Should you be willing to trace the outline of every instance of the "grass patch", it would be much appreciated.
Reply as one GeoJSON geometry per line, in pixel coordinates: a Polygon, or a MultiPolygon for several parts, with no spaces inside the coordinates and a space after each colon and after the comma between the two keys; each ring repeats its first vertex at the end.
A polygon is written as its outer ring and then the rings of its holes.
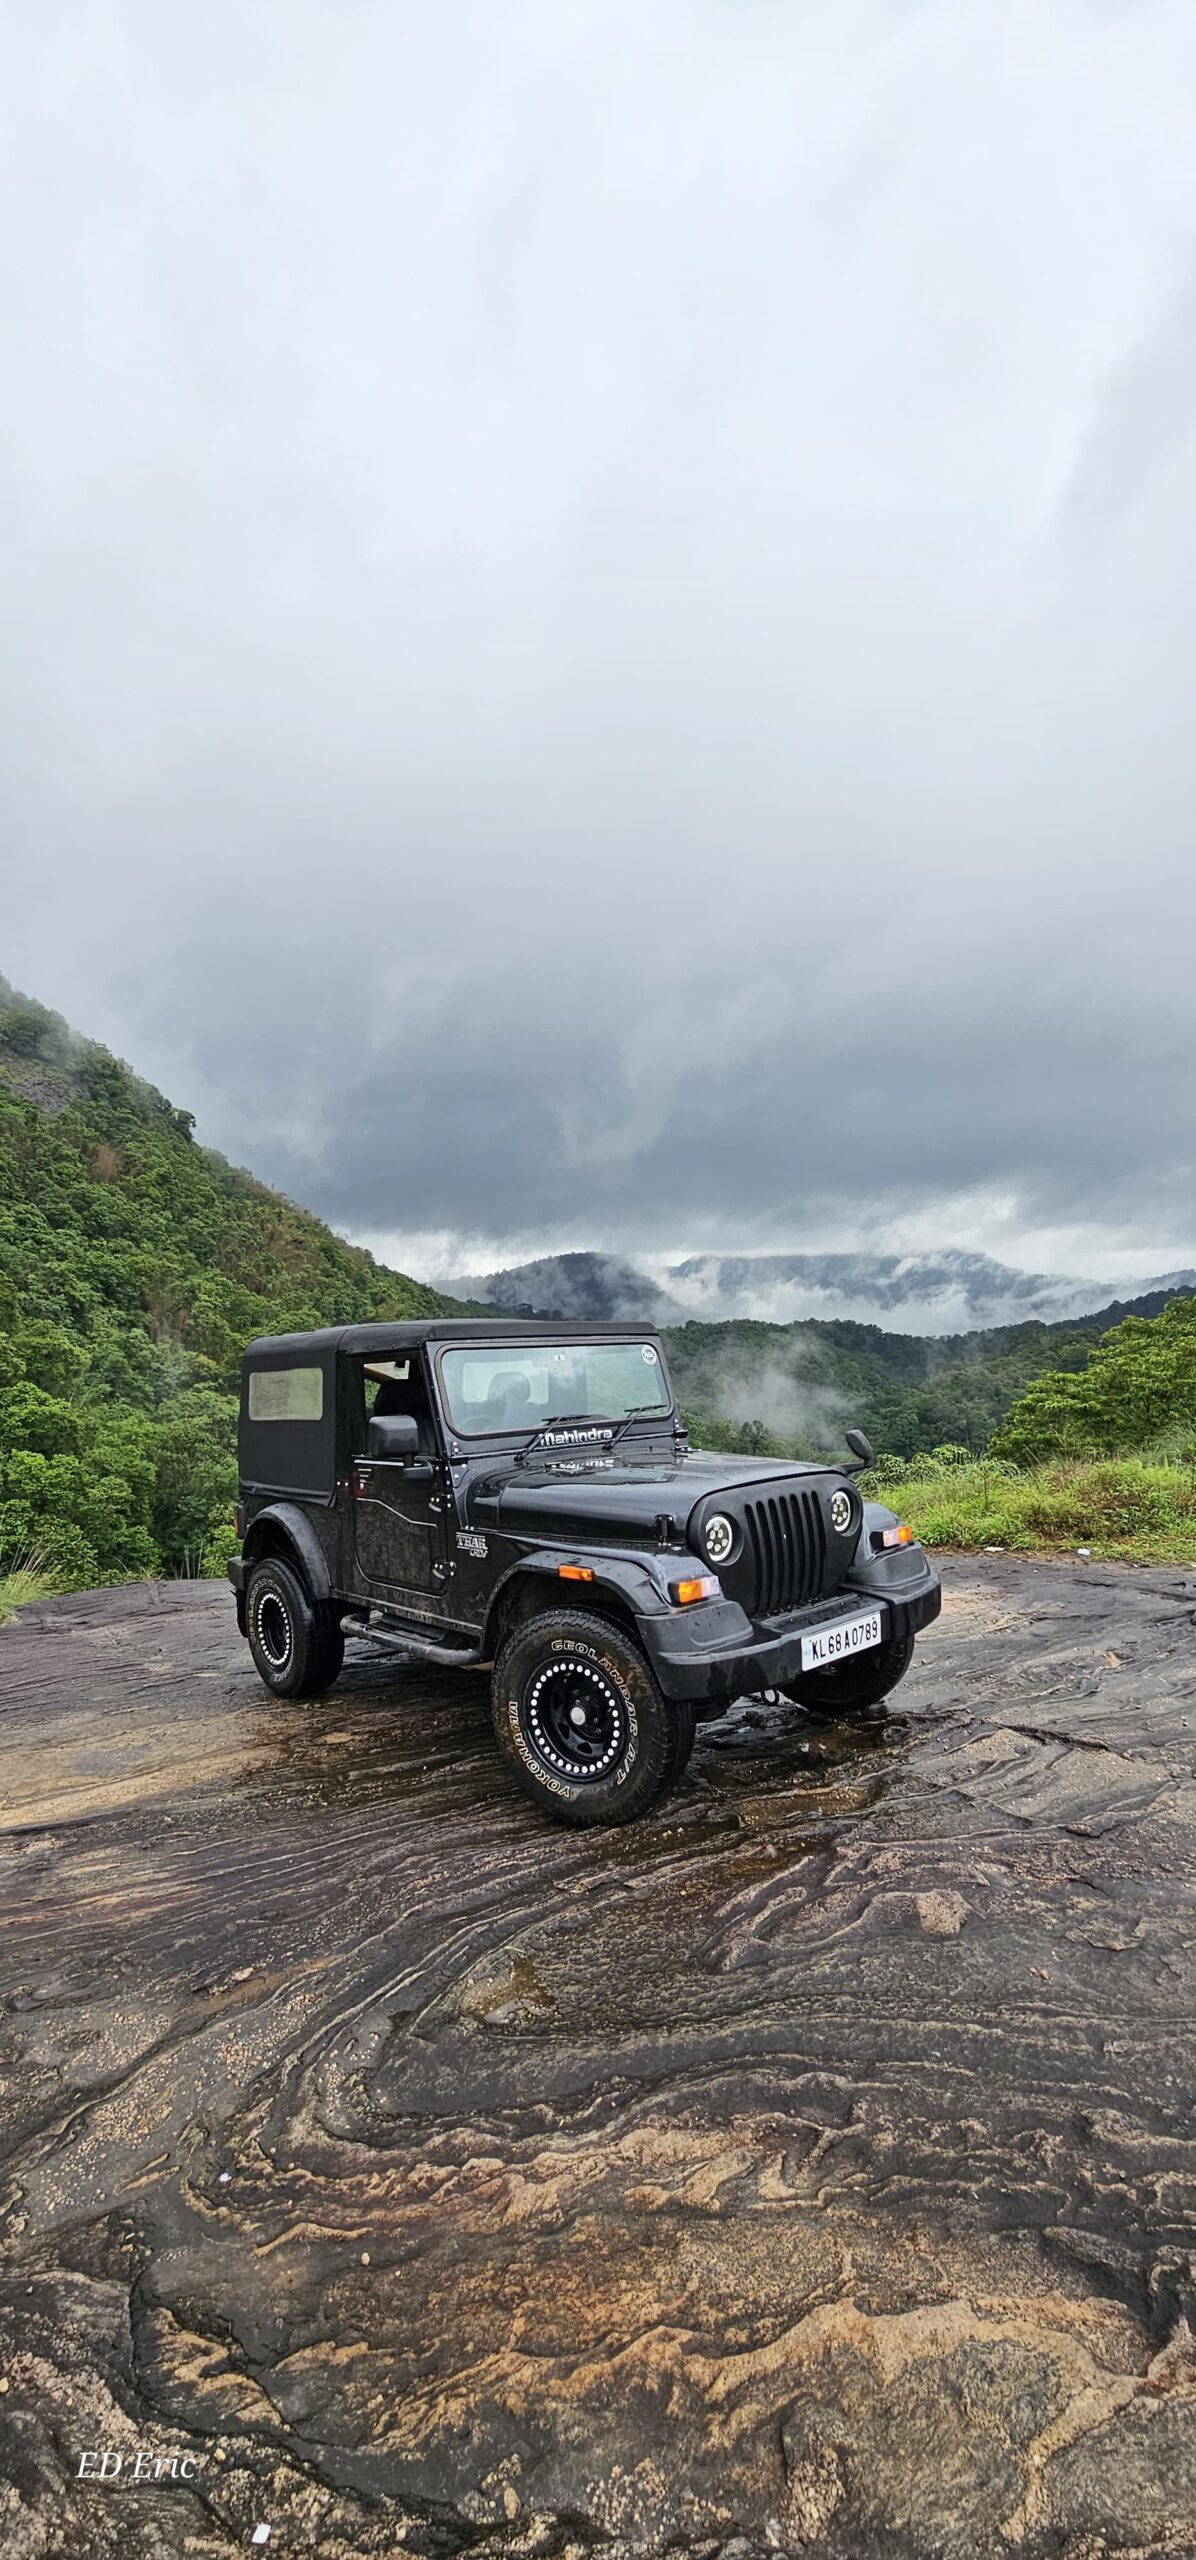
{"type": "Polygon", "coordinates": [[[39,1551],[30,1549],[22,1555],[7,1559],[0,1552],[0,1625],[17,1610],[49,1596],[58,1586],[54,1575],[47,1569],[46,1560],[39,1551]]]}
{"type": "Polygon", "coordinates": [[[998,1460],[914,1460],[902,1471],[890,1460],[864,1481],[864,1489],[899,1512],[925,1546],[971,1548],[995,1545],[1019,1552],[1072,1552],[1084,1545],[1095,1557],[1196,1564],[1196,1466],[1131,1458],[1046,1463],[1021,1470],[998,1460]]]}

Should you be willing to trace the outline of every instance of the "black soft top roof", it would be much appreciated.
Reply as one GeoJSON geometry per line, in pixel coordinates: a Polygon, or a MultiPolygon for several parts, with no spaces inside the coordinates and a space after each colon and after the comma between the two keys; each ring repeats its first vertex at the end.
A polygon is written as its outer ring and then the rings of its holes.
{"type": "Polygon", "coordinates": [[[349,1354],[413,1348],[426,1342],[517,1342],[640,1339],[659,1330],[651,1321],[590,1323],[582,1319],[544,1322],[499,1316],[492,1318],[435,1318],[342,1326],[272,1337],[261,1337],[248,1344],[244,1356],[246,1363],[262,1357],[341,1350],[349,1354]]]}

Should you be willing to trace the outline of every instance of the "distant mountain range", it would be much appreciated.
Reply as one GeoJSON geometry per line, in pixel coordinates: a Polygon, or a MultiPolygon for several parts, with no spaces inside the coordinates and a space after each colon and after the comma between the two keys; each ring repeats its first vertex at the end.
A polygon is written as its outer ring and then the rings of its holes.
{"type": "Polygon", "coordinates": [[[980,1253],[949,1249],[936,1253],[903,1256],[863,1253],[701,1254],[667,1265],[583,1251],[545,1257],[503,1270],[464,1276],[451,1284],[454,1294],[510,1311],[596,1322],[639,1318],[661,1325],[753,1319],[780,1325],[811,1318],[854,1321],[921,1335],[953,1335],[981,1328],[1038,1321],[1061,1322],[1113,1306],[1155,1313],[1168,1297],[1196,1288],[1196,1269],[1181,1269],[1121,1287],[1105,1282],[1021,1272],[980,1253]]]}

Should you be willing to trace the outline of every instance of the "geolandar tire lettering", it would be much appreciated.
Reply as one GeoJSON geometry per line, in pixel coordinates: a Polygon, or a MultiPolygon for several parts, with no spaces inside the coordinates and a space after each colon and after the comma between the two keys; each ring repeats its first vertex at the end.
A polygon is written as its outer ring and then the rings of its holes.
{"type": "Polygon", "coordinates": [[[493,1715],[499,1749],[527,1792],[553,1817],[580,1828],[630,1821],[659,1801],[681,1774],[693,1736],[693,1709],[666,1703],[639,1645],[621,1629],[605,1625],[597,1642],[593,1616],[576,1610],[546,1613],[516,1629],[501,1648],[493,1674],[493,1715]]]}

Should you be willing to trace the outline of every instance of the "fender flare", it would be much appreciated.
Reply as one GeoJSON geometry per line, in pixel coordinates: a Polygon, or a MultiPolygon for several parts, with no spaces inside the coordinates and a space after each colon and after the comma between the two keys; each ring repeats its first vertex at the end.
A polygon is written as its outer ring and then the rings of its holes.
{"type": "Polygon", "coordinates": [[[242,1551],[247,1570],[256,1562],[264,1542],[259,1533],[268,1526],[281,1531],[303,1569],[313,1601],[330,1599],[332,1587],[326,1556],[307,1516],[297,1506],[279,1503],[269,1505],[257,1513],[247,1529],[242,1551]]]}
{"type": "Polygon", "coordinates": [[[578,1562],[577,1550],[561,1547],[537,1549],[520,1557],[507,1568],[488,1599],[483,1643],[483,1659],[489,1659],[494,1625],[506,1594],[517,1581],[531,1576],[556,1580],[563,1607],[582,1606],[605,1590],[619,1599],[635,1618],[667,1612],[667,1603],[644,1563],[638,1558],[607,1556],[592,1566],[593,1580],[579,1585],[558,1579],[560,1566],[578,1562]]]}

